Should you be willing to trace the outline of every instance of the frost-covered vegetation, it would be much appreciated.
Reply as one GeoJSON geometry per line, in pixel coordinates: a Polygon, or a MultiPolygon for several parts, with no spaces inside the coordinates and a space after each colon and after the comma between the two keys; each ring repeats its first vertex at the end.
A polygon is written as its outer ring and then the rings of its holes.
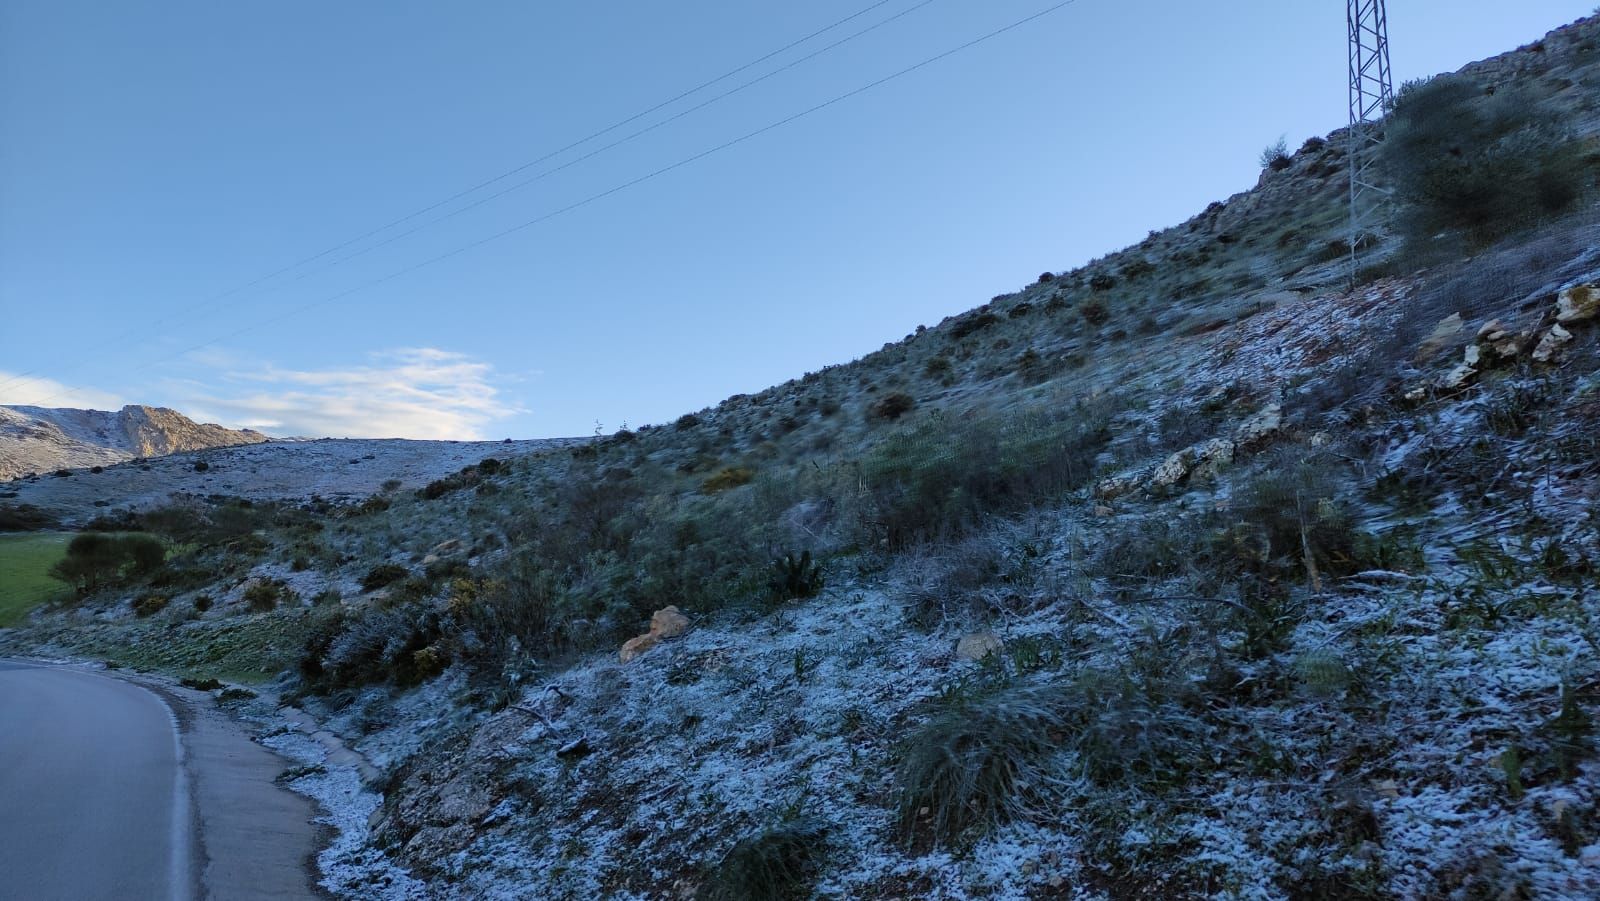
{"type": "MultiPolygon", "coordinates": [[[[426,483],[341,502],[198,498],[108,514],[99,528],[161,536],[166,558],[0,640],[206,677],[279,678],[276,688],[380,768],[363,782],[332,760],[295,778],[345,830],[322,859],[329,886],[352,897],[754,898],[1353,897],[1569,898],[1600,895],[1600,595],[1600,215],[1599,20],[1586,20],[1533,46],[1404,93],[1388,145],[1403,201],[1395,233],[1371,236],[1361,272],[1350,271],[1341,136],[1272,151],[1260,186],[1121,253],[1035,282],[862,358],[659,425],[540,453],[496,455],[426,483]]],[[[319,746],[287,732],[271,740],[311,766],[319,746]]]]}

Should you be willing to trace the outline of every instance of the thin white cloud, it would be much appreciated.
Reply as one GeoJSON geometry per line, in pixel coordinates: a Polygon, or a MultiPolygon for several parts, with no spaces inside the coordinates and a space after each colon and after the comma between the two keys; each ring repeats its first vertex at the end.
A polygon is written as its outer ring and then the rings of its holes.
{"type": "Polygon", "coordinates": [[[124,400],[114,394],[85,387],[72,387],[44,377],[21,375],[0,369],[0,405],[29,406],[106,410],[113,411],[118,410],[125,404],[124,400]]]}
{"type": "Polygon", "coordinates": [[[405,348],[373,354],[370,365],[339,369],[311,370],[284,369],[270,364],[252,369],[229,369],[207,383],[189,383],[178,392],[189,395],[181,407],[192,416],[283,436],[445,439],[471,440],[487,438],[486,427],[495,421],[524,411],[499,398],[491,365],[460,354],[433,348],[405,348]],[[240,393],[226,390],[234,385],[246,390],[240,393]]]}

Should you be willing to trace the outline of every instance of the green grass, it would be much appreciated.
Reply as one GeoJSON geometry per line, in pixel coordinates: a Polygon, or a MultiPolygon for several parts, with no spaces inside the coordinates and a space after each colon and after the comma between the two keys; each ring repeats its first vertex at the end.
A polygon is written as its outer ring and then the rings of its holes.
{"type": "Polygon", "coordinates": [[[0,535],[0,627],[15,625],[34,607],[67,593],[66,585],[48,576],[49,567],[65,556],[65,548],[73,533],[51,532],[0,535]]]}

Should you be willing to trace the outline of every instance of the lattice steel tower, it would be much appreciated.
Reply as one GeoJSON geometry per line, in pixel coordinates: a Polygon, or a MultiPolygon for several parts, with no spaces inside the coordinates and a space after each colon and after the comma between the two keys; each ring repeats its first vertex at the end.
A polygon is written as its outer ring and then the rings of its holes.
{"type": "Polygon", "coordinates": [[[1378,168],[1380,147],[1383,137],[1381,121],[1394,100],[1385,0],[1346,0],[1349,37],[1349,86],[1350,244],[1353,270],[1358,262],[1361,239],[1387,214],[1388,188],[1382,185],[1378,168]]]}

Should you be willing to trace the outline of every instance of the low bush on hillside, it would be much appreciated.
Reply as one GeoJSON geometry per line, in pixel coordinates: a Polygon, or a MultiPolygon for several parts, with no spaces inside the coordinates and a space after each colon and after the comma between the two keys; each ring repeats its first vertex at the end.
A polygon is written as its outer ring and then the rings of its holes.
{"type": "Polygon", "coordinates": [[[362,591],[371,592],[405,579],[410,576],[410,572],[403,566],[391,563],[385,563],[372,566],[363,577],[361,583],[362,591]]]}
{"type": "Polygon", "coordinates": [[[813,597],[821,591],[824,581],[820,566],[813,562],[811,551],[807,550],[797,555],[790,553],[772,563],[773,574],[768,584],[770,598],[775,603],[783,603],[788,601],[813,597]]]}
{"type": "Polygon", "coordinates": [[[280,583],[273,580],[263,579],[255,582],[247,587],[243,594],[243,599],[251,612],[266,612],[272,610],[285,598],[287,593],[285,587],[280,583]]]}
{"type": "Polygon", "coordinates": [[[915,406],[915,400],[908,394],[901,392],[893,392],[880,398],[869,406],[868,411],[869,419],[882,422],[893,422],[912,410],[915,406]]]}
{"type": "Polygon", "coordinates": [[[1469,76],[1449,75],[1407,85],[1400,93],[1386,126],[1385,157],[1400,195],[1406,202],[1404,228],[1413,240],[1425,240],[1442,231],[1459,231],[1481,245],[1571,208],[1593,188],[1596,174],[1584,144],[1568,132],[1559,118],[1525,89],[1505,88],[1491,93],[1469,76]]]}
{"type": "Polygon", "coordinates": [[[755,471],[748,467],[735,466],[724,468],[708,477],[701,485],[701,493],[711,495],[718,494],[750,483],[755,478],[755,471]]]}
{"type": "Polygon", "coordinates": [[[1182,782],[1185,771],[1206,758],[1206,727],[1183,707],[1182,696],[1192,692],[1183,685],[1116,672],[1090,671],[1037,684],[1014,684],[993,666],[973,683],[953,686],[939,702],[939,710],[905,742],[897,772],[899,830],[908,841],[951,844],[1013,819],[1051,815],[1069,786],[1082,780],[1101,785],[1135,783],[1147,789],[1182,782]]]}
{"type": "Polygon", "coordinates": [[[51,568],[51,576],[69,585],[81,597],[128,578],[150,575],[161,568],[166,559],[166,547],[158,538],[147,534],[110,535],[101,533],[81,533],[69,542],[65,557],[51,568]]]}
{"type": "Polygon", "coordinates": [[[58,521],[47,512],[31,504],[2,504],[0,508],[0,532],[37,531],[55,528],[58,521]]]}
{"type": "Polygon", "coordinates": [[[166,595],[158,594],[145,594],[134,600],[132,604],[132,609],[137,616],[143,618],[151,616],[166,608],[170,600],[166,595]]]}
{"type": "Polygon", "coordinates": [[[712,870],[694,897],[699,901],[796,901],[810,896],[810,887],[823,850],[825,832],[820,825],[810,820],[800,819],[768,827],[738,842],[712,870]]]}
{"type": "Polygon", "coordinates": [[[1047,413],[1001,417],[991,415],[955,420],[937,414],[881,442],[861,464],[860,525],[869,537],[887,542],[892,549],[957,536],[987,515],[1017,513],[1081,487],[1092,475],[1095,457],[1109,439],[1106,410],[1084,404],[1047,413]]]}

